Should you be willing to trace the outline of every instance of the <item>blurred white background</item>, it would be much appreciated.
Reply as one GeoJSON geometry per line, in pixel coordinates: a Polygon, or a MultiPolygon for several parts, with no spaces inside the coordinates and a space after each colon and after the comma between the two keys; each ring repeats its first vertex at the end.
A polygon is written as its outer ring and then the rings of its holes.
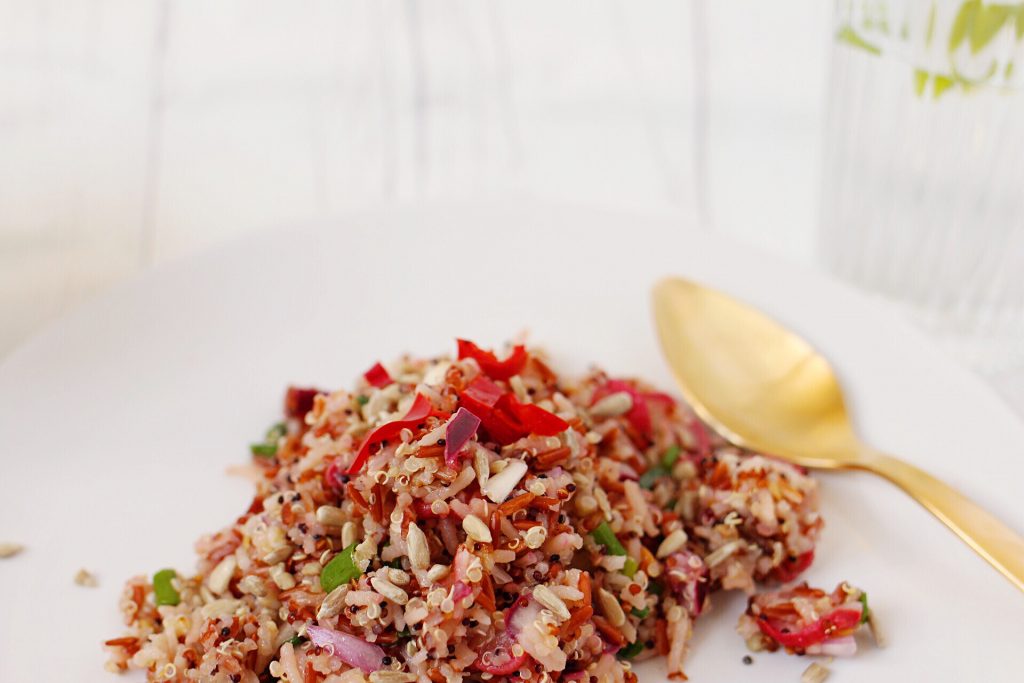
{"type": "MultiPolygon", "coordinates": [[[[343,215],[347,210],[395,202],[521,197],[676,215],[681,224],[719,232],[803,265],[818,266],[815,247],[828,70],[832,45],[831,2],[816,0],[569,1],[565,0],[390,0],[287,2],[160,0],[0,0],[0,359],[40,326],[109,286],[151,266],[263,228],[343,215]]],[[[1024,414],[1024,371],[988,378],[1024,414]]]]}
{"type": "Polygon", "coordinates": [[[117,0],[3,0],[0,9],[0,357],[50,319],[111,284],[150,266],[252,230],[341,214],[350,208],[395,201],[521,196],[679,214],[680,225],[698,223],[805,263],[812,261],[817,181],[830,33],[830,4],[821,0],[653,2],[500,1],[228,2],[117,0]]]}

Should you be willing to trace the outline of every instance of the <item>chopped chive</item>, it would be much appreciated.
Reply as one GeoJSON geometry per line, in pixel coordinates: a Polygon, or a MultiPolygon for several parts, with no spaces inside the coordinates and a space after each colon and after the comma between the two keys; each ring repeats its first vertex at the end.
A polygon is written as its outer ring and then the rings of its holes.
{"type": "Polygon", "coordinates": [[[320,572],[320,583],[325,593],[329,593],[339,586],[348,583],[363,574],[354,557],[354,551],[359,542],[353,542],[327,563],[320,572]]]}
{"type": "Polygon", "coordinates": [[[365,405],[369,402],[369,397],[364,395],[360,395],[356,397],[356,402],[360,404],[358,405],[365,405]]]}
{"type": "Polygon", "coordinates": [[[594,528],[591,534],[596,542],[606,548],[611,555],[626,555],[626,551],[606,521],[603,521],[594,528]]]}
{"type": "Polygon", "coordinates": [[[644,643],[638,640],[621,649],[616,655],[621,659],[631,659],[635,657],[644,650],[644,643]]]}
{"type": "Polygon", "coordinates": [[[266,434],[266,441],[276,441],[280,438],[286,435],[286,424],[283,422],[278,422],[269,428],[266,434]]]}
{"type": "Polygon", "coordinates": [[[153,583],[155,602],[157,606],[169,605],[174,607],[180,603],[180,595],[174,587],[171,580],[177,577],[174,569],[164,569],[155,573],[153,577],[153,583]]]}
{"type": "Polygon", "coordinates": [[[868,597],[866,593],[862,592],[859,600],[862,604],[862,613],[861,618],[859,623],[862,624],[866,623],[870,617],[870,610],[868,604],[868,597]]]}
{"type": "Polygon", "coordinates": [[[402,563],[400,558],[397,558],[389,562],[385,563],[385,566],[396,569],[402,569],[402,563]]]}
{"type": "MultiPolygon", "coordinates": [[[[597,543],[605,548],[609,554],[617,556],[626,556],[627,552],[606,521],[602,521],[591,533],[592,536],[597,543]]],[[[623,573],[631,579],[638,569],[638,563],[632,557],[627,557],[625,564],[623,568],[623,573]]]]}
{"type": "Polygon", "coordinates": [[[306,638],[301,636],[297,635],[292,637],[289,642],[295,647],[296,647],[306,642],[306,638]]]}
{"type": "Polygon", "coordinates": [[[681,448],[677,445],[673,445],[666,450],[661,459],[659,464],[651,467],[639,478],[639,484],[642,488],[651,489],[659,478],[671,475],[671,469],[678,460],[681,454],[681,448]]]}
{"type": "Polygon", "coordinates": [[[677,445],[673,445],[667,449],[662,458],[661,462],[661,466],[668,470],[672,468],[679,458],[681,453],[681,448],[677,445]]]}
{"type": "Polygon", "coordinates": [[[650,607],[648,606],[641,611],[634,607],[631,610],[631,614],[635,617],[641,619],[645,619],[649,615],[650,611],[650,607]]]}

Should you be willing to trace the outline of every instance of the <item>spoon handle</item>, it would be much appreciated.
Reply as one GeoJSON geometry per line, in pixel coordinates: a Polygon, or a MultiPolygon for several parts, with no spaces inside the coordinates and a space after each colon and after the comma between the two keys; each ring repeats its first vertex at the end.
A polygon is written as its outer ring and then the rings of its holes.
{"type": "Polygon", "coordinates": [[[1015,585],[1020,590],[1024,591],[1024,538],[988,512],[948,485],[919,468],[887,455],[877,454],[864,463],[867,469],[883,476],[903,489],[949,527],[965,542],[1015,585]]]}

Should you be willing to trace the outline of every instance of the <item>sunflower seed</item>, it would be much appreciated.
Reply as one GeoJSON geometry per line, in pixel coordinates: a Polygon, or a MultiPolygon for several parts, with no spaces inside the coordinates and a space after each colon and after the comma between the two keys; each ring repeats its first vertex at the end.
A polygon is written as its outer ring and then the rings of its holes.
{"type": "Polygon", "coordinates": [[[492,536],[490,530],[483,521],[474,515],[470,514],[465,517],[462,522],[463,528],[469,537],[478,542],[488,543],[492,542],[492,536]]]}
{"type": "Polygon", "coordinates": [[[423,531],[414,523],[410,523],[408,529],[406,538],[409,559],[411,564],[414,569],[424,570],[428,568],[430,560],[429,548],[423,531]]]}
{"type": "Polygon", "coordinates": [[[237,561],[234,555],[229,555],[220,561],[216,567],[211,571],[207,580],[207,584],[211,592],[217,595],[221,594],[226,590],[237,565],[237,561]]]}
{"type": "Polygon", "coordinates": [[[625,623],[626,617],[618,600],[614,595],[604,588],[598,589],[598,597],[602,611],[613,626],[620,627],[625,623]]]}
{"type": "Polygon", "coordinates": [[[633,407],[633,400],[629,393],[625,392],[616,392],[605,397],[596,402],[590,409],[591,416],[600,418],[620,416],[630,411],[633,407]]]}
{"type": "Polygon", "coordinates": [[[561,621],[567,621],[570,617],[570,613],[564,602],[545,585],[539,585],[534,588],[533,595],[538,602],[549,609],[561,621]]]}
{"type": "Polygon", "coordinates": [[[375,576],[369,580],[371,585],[376,591],[389,600],[400,605],[405,605],[408,601],[408,594],[403,590],[386,579],[379,576],[375,576]]]}
{"type": "Polygon", "coordinates": [[[659,546],[656,553],[657,558],[662,559],[674,553],[682,548],[688,539],[686,532],[681,529],[676,529],[669,534],[662,542],[659,546]]]}

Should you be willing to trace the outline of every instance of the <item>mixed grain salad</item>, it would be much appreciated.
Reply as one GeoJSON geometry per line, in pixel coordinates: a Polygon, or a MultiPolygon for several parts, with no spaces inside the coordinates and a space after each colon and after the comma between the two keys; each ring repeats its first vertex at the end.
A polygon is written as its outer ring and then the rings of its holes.
{"type": "MultiPolygon", "coordinates": [[[[407,359],[370,368],[352,390],[288,389],[283,420],[250,448],[257,494],[235,523],[197,541],[198,573],[184,576],[169,568],[128,581],[120,605],[128,630],[107,643],[110,670],[142,669],[151,681],[334,683],[480,681],[637,681],[631,663],[662,655],[672,678],[684,679],[684,661],[693,627],[716,590],[754,591],[758,581],[790,582],[811,563],[821,523],[815,482],[796,466],[729,446],[707,430],[687,406],[639,381],[613,378],[597,370],[577,379],[556,375],[541,352],[517,344],[503,357],[459,339],[455,358],[407,359]]],[[[832,596],[799,587],[794,594],[754,599],[739,628],[752,648],[834,651],[851,630],[854,608],[859,622],[867,610],[859,592],[844,585],[832,596]],[[786,639],[792,628],[807,636],[786,639]]]]}

